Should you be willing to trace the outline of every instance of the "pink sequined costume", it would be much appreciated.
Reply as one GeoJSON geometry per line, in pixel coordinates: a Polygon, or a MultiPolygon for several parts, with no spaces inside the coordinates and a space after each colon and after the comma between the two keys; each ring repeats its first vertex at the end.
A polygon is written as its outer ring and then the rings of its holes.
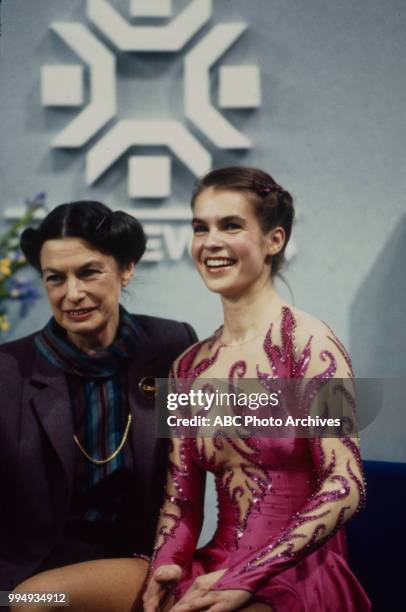
{"type": "MultiPolygon", "coordinates": [[[[268,603],[274,612],[362,612],[371,608],[368,598],[346,563],[345,533],[341,527],[363,503],[364,485],[358,444],[356,438],[231,438],[222,430],[211,438],[173,438],[165,503],[160,518],[153,571],[162,565],[174,563],[183,566],[183,575],[175,590],[178,599],[199,575],[227,568],[223,576],[212,585],[211,590],[242,589],[253,593],[255,599],[268,603]],[[203,517],[203,501],[206,470],[214,473],[218,498],[218,525],[212,540],[203,548],[196,550],[203,517]]],[[[327,377],[352,377],[350,360],[342,345],[327,326],[323,326],[324,332],[307,336],[300,349],[295,332],[296,320],[291,309],[285,306],[282,310],[280,328],[271,327],[256,349],[257,360],[251,372],[247,361],[231,359],[227,366],[229,380],[255,374],[263,384],[271,377],[305,379],[314,394],[327,377]]],[[[175,377],[193,382],[198,376],[217,377],[216,364],[227,362],[225,347],[214,336],[190,349],[177,363],[175,377]]],[[[350,393],[344,391],[350,404],[353,400],[350,393]]]]}

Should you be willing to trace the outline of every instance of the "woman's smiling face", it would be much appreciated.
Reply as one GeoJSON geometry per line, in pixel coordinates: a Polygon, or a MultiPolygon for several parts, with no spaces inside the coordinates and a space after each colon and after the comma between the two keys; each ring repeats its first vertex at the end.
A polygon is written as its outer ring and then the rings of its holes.
{"type": "Polygon", "coordinates": [[[65,238],[45,241],[41,251],[41,265],[43,281],[55,319],[67,332],[71,340],[76,344],[80,337],[92,338],[102,345],[107,345],[114,338],[119,318],[119,300],[122,287],[129,282],[132,272],[132,265],[122,271],[113,256],[102,253],[84,240],[77,238],[65,238]]]}
{"type": "Polygon", "coordinates": [[[263,234],[248,195],[243,191],[208,188],[201,192],[195,201],[193,213],[193,232],[192,255],[198,270],[209,289],[226,297],[237,297],[269,281],[270,273],[270,266],[266,258],[275,252],[271,234],[263,234]]]}

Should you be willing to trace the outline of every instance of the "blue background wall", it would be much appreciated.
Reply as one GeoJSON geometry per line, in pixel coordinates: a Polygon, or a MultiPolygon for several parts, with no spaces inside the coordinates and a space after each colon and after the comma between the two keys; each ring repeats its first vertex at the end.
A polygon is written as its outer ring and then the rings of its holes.
{"type": "MultiPolygon", "coordinates": [[[[328,322],[351,350],[358,376],[391,378],[404,376],[406,363],[406,328],[404,324],[406,288],[404,269],[406,222],[405,209],[406,175],[404,162],[406,138],[405,97],[406,6],[403,0],[339,0],[214,0],[213,22],[247,21],[250,27],[221,60],[220,64],[257,64],[261,67],[263,106],[257,111],[229,111],[225,113],[255,144],[250,152],[218,151],[202,138],[213,155],[215,165],[246,163],[265,168],[294,195],[298,214],[294,235],[298,253],[285,272],[297,305],[328,322]]],[[[78,111],[46,109],[41,106],[39,71],[44,63],[78,63],[78,58],[48,29],[51,21],[86,21],[84,0],[2,0],[1,9],[2,24],[0,90],[1,128],[0,155],[1,183],[0,209],[21,205],[26,197],[46,190],[50,206],[81,198],[101,199],[115,208],[137,208],[141,202],[128,200],[126,185],[126,159],[121,159],[92,189],[85,186],[83,151],[52,151],[50,141],[78,111]]],[[[202,338],[221,323],[221,309],[216,296],[208,294],[187,257],[180,262],[140,265],[134,285],[123,302],[131,310],[191,321],[202,338]]],[[[119,118],[183,118],[182,87],[182,55],[144,54],[118,55],[119,118]]],[[[376,419],[362,434],[365,457],[406,461],[404,401],[402,387],[389,381],[363,399],[365,406],[383,404],[376,419]]],[[[178,161],[174,163],[172,203],[185,205],[195,179],[178,161]]],[[[10,338],[22,336],[43,325],[50,315],[44,299],[27,318],[11,329],[10,338]]],[[[127,16],[128,2],[116,0],[110,3],[127,16]]],[[[217,66],[212,71],[214,101],[216,97],[217,66]]],[[[175,0],[175,12],[187,5],[187,1],[175,0]]]]}

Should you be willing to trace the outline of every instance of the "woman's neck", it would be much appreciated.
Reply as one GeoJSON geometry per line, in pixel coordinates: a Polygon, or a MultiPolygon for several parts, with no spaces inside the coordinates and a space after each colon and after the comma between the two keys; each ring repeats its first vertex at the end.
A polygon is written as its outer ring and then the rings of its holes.
{"type": "Polygon", "coordinates": [[[282,307],[285,303],[276,291],[273,285],[268,282],[267,285],[258,290],[251,292],[240,297],[232,298],[222,297],[223,308],[224,312],[224,326],[221,337],[222,342],[229,345],[243,343],[267,331],[271,322],[279,318],[282,307]]]}

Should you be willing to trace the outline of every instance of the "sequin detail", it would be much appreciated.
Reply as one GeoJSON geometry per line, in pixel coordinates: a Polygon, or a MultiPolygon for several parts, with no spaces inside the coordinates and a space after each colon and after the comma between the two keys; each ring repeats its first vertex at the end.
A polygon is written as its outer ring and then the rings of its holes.
{"type": "MultiPolygon", "coordinates": [[[[357,440],[348,436],[333,441],[329,439],[289,440],[230,437],[224,429],[219,428],[211,438],[198,437],[187,440],[177,440],[171,454],[171,467],[168,481],[167,496],[161,516],[158,534],[161,539],[154,564],[177,563],[187,568],[194,555],[201,523],[205,472],[210,470],[215,475],[219,509],[219,521],[214,540],[203,549],[205,562],[209,563],[210,551],[227,551],[228,557],[224,563],[228,570],[210,589],[242,589],[255,593],[283,570],[296,564],[327,543],[362,504],[365,497],[361,460],[357,440]],[[275,504],[286,509],[286,521],[280,531],[274,532],[275,504]],[[298,486],[304,500],[296,511],[289,510],[297,493],[298,486]]],[[[265,389],[273,390],[276,378],[288,378],[294,381],[294,391],[303,414],[310,410],[312,403],[327,381],[344,369],[352,374],[351,363],[343,346],[330,330],[325,336],[323,349],[314,350],[316,337],[310,335],[300,350],[295,343],[296,321],[291,309],[283,307],[280,327],[281,345],[274,343],[275,329],[271,324],[262,344],[263,356],[270,368],[255,364],[258,380],[265,389]]],[[[186,380],[189,389],[201,375],[209,376],[211,366],[218,364],[223,346],[215,346],[219,338],[215,335],[191,349],[180,359],[175,371],[176,377],[186,380]]],[[[355,421],[355,402],[352,385],[337,381],[333,391],[347,407],[349,421],[355,421]]],[[[242,356],[227,369],[229,391],[235,390],[238,381],[246,376],[249,364],[242,356]]],[[[179,584],[177,594],[181,597],[182,589],[179,584]]],[[[209,571],[214,571],[220,567],[213,565],[209,571]]]]}

